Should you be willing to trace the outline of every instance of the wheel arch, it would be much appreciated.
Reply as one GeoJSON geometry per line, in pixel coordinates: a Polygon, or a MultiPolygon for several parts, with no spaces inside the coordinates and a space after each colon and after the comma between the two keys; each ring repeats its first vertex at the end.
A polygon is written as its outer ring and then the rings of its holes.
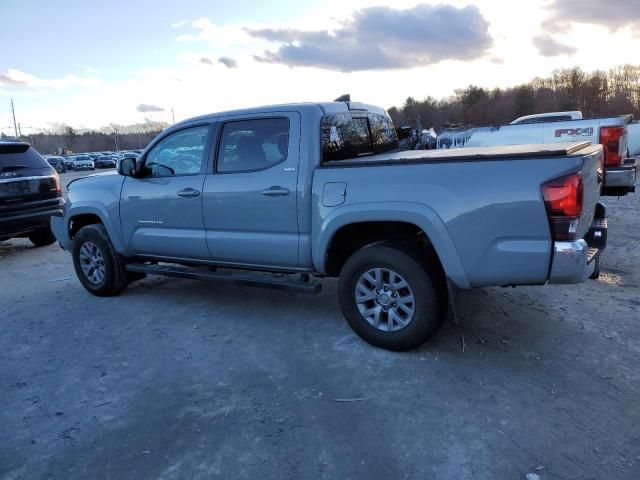
{"type": "Polygon", "coordinates": [[[67,215],[66,228],[67,235],[71,241],[77,233],[83,226],[99,223],[104,226],[111,241],[114,247],[119,253],[123,251],[124,247],[124,243],[116,225],[114,225],[108,212],[103,205],[92,203],[84,203],[79,205],[76,203],[67,215]]]}
{"type": "MultiPolygon", "coordinates": [[[[401,233],[410,232],[423,232],[426,241],[433,249],[447,277],[451,279],[459,288],[470,288],[470,283],[452,239],[444,223],[436,213],[426,205],[409,202],[395,202],[382,204],[363,204],[349,205],[334,210],[327,216],[319,227],[313,249],[313,262],[316,270],[324,274],[335,274],[335,265],[331,264],[331,256],[334,241],[341,238],[341,233],[348,229],[352,232],[368,231],[368,227],[360,229],[359,227],[374,225],[391,224],[400,227],[401,233]]],[[[383,234],[379,240],[389,240],[383,234]]],[[[388,230],[384,230],[380,233],[387,234],[388,230]]]]}

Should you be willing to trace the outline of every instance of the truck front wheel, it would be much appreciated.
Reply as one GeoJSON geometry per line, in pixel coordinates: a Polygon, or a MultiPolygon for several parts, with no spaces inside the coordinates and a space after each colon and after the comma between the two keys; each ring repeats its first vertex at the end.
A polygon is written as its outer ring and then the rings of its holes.
{"type": "Polygon", "coordinates": [[[75,238],[72,253],[74,266],[78,278],[86,290],[97,296],[112,296],[117,295],[125,289],[128,283],[123,260],[113,246],[103,225],[93,224],[84,227],[79,230],[75,238]]]}
{"type": "Polygon", "coordinates": [[[429,267],[429,262],[421,257],[419,251],[405,251],[390,245],[373,245],[361,249],[351,256],[343,267],[339,282],[339,298],[342,312],[352,329],[363,339],[373,345],[390,350],[401,351],[412,349],[422,344],[436,332],[442,320],[442,310],[437,289],[438,276],[435,269],[429,267]]]}

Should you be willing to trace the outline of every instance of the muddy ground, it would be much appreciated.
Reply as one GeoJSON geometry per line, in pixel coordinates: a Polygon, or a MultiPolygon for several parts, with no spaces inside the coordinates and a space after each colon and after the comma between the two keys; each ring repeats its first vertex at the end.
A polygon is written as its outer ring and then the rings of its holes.
{"type": "Polygon", "coordinates": [[[640,472],[640,195],[607,200],[610,234],[603,276],[584,285],[481,289],[461,295],[462,327],[447,323],[435,339],[418,350],[401,354],[376,349],[359,340],[343,320],[336,300],[336,281],[324,281],[323,293],[313,297],[267,290],[173,279],[151,278],[135,284],[119,298],[95,298],[84,291],[74,275],[70,256],[55,245],[37,249],[24,239],[0,243],[0,478],[15,479],[133,479],[236,478],[257,479],[525,479],[597,479],[638,480],[640,472]]]}

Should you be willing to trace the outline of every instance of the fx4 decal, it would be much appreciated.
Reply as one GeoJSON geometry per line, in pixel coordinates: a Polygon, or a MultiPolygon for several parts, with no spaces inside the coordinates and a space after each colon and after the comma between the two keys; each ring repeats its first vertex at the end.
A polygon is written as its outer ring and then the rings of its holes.
{"type": "Polygon", "coordinates": [[[577,128],[559,129],[555,130],[555,137],[560,138],[564,136],[577,137],[585,137],[592,136],[594,132],[593,126],[588,128],[577,128]]]}

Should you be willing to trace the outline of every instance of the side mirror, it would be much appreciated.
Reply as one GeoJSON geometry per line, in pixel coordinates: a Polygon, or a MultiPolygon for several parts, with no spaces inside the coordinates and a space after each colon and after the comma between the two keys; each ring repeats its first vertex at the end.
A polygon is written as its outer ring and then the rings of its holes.
{"type": "Polygon", "coordinates": [[[126,176],[135,176],[136,158],[126,157],[121,159],[118,166],[118,170],[119,174],[126,176]]]}

